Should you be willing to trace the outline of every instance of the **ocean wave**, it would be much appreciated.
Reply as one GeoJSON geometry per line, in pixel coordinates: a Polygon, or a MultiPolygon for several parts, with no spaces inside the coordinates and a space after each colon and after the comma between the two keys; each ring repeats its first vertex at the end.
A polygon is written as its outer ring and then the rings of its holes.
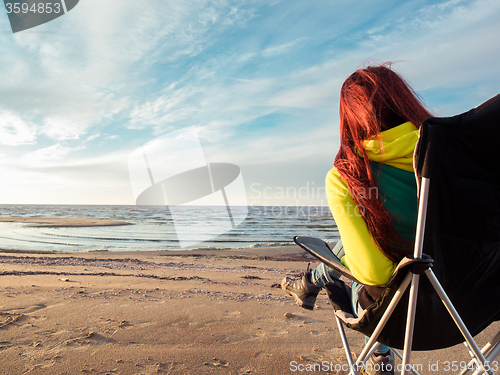
{"type": "Polygon", "coordinates": [[[277,247],[294,245],[294,242],[290,241],[285,241],[287,242],[266,242],[256,243],[249,246],[250,248],[267,247],[277,247]]]}
{"type": "Polygon", "coordinates": [[[31,239],[23,238],[14,238],[2,236],[1,235],[0,239],[4,239],[12,241],[17,241],[31,243],[37,243],[49,245],[55,245],[80,246],[84,246],[80,244],[65,243],[67,242],[61,243],[63,242],[52,242],[48,241],[31,239]]]}
{"type": "Polygon", "coordinates": [[[65,234],[55,233],[48,233],[44,233],[44,235],[60,237],[73,238],[77,239],[92,240],[118,241],[122,241],[153,242],[178,242],[177,240],[171,239],[160,239],[156,238],[152,239],[138,238],[131,238],[109,237],[103,237],[85,236],[69,235],[65,234]]]}
{"type": "MultiPolygon", "coordinates": [[[[185,249],[186,252],[192,251],[203,250],[203,251],[208,250],[228,250],[232,248],[224,247],[220,247],[208,246],[206,247],[198,247],[185,249]]],[[[176,249],[179,250],[183,250],[181,249],[176,249]]]]}
{"type": "MultiPolygon", "coordinates": [[[[177,243],[179,241],[176,239],[161,239],[155,238],[149,239],[145,238],[125,237],[122,238],[118,237],[104,237],[84,236],[80,236],[68,234],[52,233],[45,232],[44,235],[52,236],[85,240],[93,240],[116,241],[145,242],[173,242],[177,243]]],[[[225,243],[248,243],[261,242],[262,240],[250,237],[247,239],[233,238],[231,235],[226,238],[214,238],[207,241],[200,241],[198,242],[225,243]]],[[[287,242],[287,240],[278,240],[278,242],[271,242],[276,243],[287,242]]],[[[275,236],[280,233],[270,233],[270,235],[275,236]]],[[[191,241],[196,242],[199,241],[195,238],[194,237],[191,241]]],[[[242,236],[242,233],[238,233],[237,236],[242,236]]]]}
{"type": "Polygon", "coordinates": [[[26,227],[20,223],[13,224],[5,223],[0,224],[0,240],[13,249],[80,251],[96,251],[177,250],[181,250],[178,238],[193,243],[193,249],[222,250],[233,248],[253,248],[275,246],[286,246],[293,245],[292,236],[302,234],[334,241],[338,240],[339,234],[329,211],[320,207],[287,207],[283,206],[267,207],[245,207],[248,211],[248,217],[235,228],[227,231],[227,220],[227,216],[223,216],[224,220],[211,220],[215,211],[211,207],[200,206],[195,210],[189,209],[184,212],[183,220],[173,221],[164,211],[153,207],[126,206],[68,205],[0,205],[0,216],[91,218],[128,221],[135,223],[134,230],[130,227],[60,228],[55,229],[26,227]],[[197,243],[197,237],[205,240],[197,243]],[[182,232],[182,225],[187,230],[182,232]],[[211,232],[217,233],[212,237],[211,232]],[[174,226],[178,222],[181,226],[174,226]]]}

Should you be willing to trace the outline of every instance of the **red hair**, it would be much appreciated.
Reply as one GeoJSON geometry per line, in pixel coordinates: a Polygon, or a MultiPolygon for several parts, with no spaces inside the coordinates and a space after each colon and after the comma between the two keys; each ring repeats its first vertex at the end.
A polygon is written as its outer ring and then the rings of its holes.
{"type": "Polygon", "coordinates": [[[390,218],[389,213],[378,196],[374,196],[370,194],[356,194],[356,192],[368,192],[372,188],[376,188],[376,181],[371,170],[369,159],[363,146],[363,141],[380,136],[380,132],[410,121],[418,128],[423,121],[431,116],[419,97],[401,76],[392,71],[389,62],[378,66],[371,66],[358,70],[348,77],[341,88],[340,99],[340,130],[341,142],[340,149],[335,159],[334,165],[348,184],[351,195],[358,206],[363,208],[360,212],[364,219],[374,242],[381,252],[391,260],[397,262],[404,256],[411,253],[412,243],[405,240],[399,236],[390,218]]]}

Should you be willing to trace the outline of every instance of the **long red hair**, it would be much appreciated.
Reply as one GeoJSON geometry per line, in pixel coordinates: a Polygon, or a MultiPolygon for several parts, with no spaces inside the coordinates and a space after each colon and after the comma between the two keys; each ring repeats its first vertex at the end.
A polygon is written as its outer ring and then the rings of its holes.
{"type": "Polygon", "coordinates": [[[363,146],[363,141],[380,136],[380,132],[410,121],[418,128],[423,121],[431,116],[420,98],[406,82],[403,78],[393,71],[389,63],[377,66],[371,66],[358,70],[348,77],[341,88],[340,101],[340,132],[341,142],[340,149],[335,159],[334,165],[348,184],[351,195],[358,206],[362,208],[360,212],[364,219],[374,242],[382,253],[390,259],[397,262],[404,256],[411,253],[412,244],[400,237],[391,221],[389,213],[377,195],[359,193],[376,190],[376,180],[371,170],[369,160],[363,146]]]}

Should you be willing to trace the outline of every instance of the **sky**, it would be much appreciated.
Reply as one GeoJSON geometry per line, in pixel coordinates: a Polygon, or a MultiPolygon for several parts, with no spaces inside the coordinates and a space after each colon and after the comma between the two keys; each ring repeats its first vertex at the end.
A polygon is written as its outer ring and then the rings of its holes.
{"type": "Polygon", "coordinates": [[[175,131],[195,128],[206,163],[230,163],[239,167],[245,187],[236,199],[241,205],[326,205],[323,184],[339,145],[338,101],[341,84],[357,67],[389,61],[394,62],[393,68],[405,78],[437,116],[451,116],[468,110],[499,93],[500,75],[497,70],[500,59],[500,2],[496,0],[407,1],[395,0],[238,1],[150,0],[143,2],[128,0],[81,0],[70,12],[48,23],[13,34],[5,11],[0,7],[0,204],[136,204],[129,169],[130,155],[148,143],[175,131]]]}

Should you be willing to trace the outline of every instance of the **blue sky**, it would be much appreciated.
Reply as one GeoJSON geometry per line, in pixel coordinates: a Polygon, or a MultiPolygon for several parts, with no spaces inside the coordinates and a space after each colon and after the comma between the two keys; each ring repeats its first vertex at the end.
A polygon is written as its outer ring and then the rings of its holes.
{"type": "Polygon", "coordinates": [[[340,86],[347,76],[362,64],[395,61],[394,69],[405,77],[438,116],[447,116],[466,111],[499,92],[500,75],[496,70],[500,59],[500,4],[499,0],[405,1],[348,0],[326,1],[176,1],[82,0],[71,12],[53,21],[12,35],[6,12],[0,14],[0,204],[134,204],[127,164],[130,153],[151,139],[195,124],[206,161],[232,163],[241,167],[248,204],[326,204],[320,190],[338,148],[338,101],[340,86]]]}

